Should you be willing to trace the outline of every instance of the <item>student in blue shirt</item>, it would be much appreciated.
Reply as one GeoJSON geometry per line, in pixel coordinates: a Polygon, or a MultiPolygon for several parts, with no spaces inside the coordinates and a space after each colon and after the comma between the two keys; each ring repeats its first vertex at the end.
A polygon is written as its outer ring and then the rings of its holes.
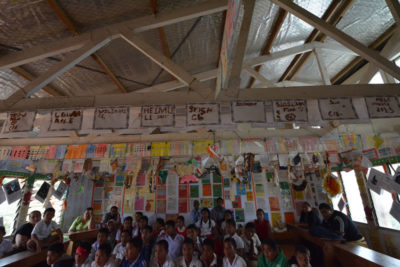
{"type": "Polygon", "coordinates": [[[129,241],[128,242],[126,246],[126,254],[124,259],[121,263],[120,267],[147,267],[147,264],[143,258],[140,252],[142,251],[143,243],[142,239],[140,237],[136,236],[136,237],[129,241]]]}

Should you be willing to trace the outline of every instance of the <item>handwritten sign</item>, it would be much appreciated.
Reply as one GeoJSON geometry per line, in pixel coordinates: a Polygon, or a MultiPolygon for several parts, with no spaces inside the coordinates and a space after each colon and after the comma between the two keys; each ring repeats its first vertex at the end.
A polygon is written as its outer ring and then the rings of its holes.
{"type": "Polygon", "coordinates": [[[250,122],[265,122],[266,120],[266,116],[264,106],[264,102],[262,101],[235,101],[237,102],[232,102],[232,120],[237,123],[250,122]]]}
{"type": "Polygon", "coordinates": [[[187,115],[187,125],[189,126],[200,125],[215,125],[220,124],[220,111],[219,104],[207,103],[209,104],[191,104],[187,105],[186,111],[187,115]]]}
{"type": "Polygon", "coordinates": [[[141,111],[141,126],[144,127],[151,127],[174,126],[175,106],[173,105],[145,105],[147,106],[142,106],[141,111]]]}
{"type": "Polygon", "coordinates": [[[400,110],[399,103],[396,97],[366,97],[365,99],[369,114],[370,118],[383,118],[396,117],[400,117],[400,110]]]}
{"type": "Polygon", "coordinates": [[[301,100],[277,100],[273,101],[273,106],[274,120],[277,122],[287,122],[306,121],[308,120],[307,113],[307,100],[303,100],[299,99],[301,100]]]}
{"type": "Polygon", "coordinates": [[[94,120],[94,129],[124,129],[128,128],[129,111],[129,107],[104,107],[100,108],[96,108],[94,120]]]}
{"type": "Polygon", "coordinates": [[[59,110],[57,111],[53,111],[51,115],[51,123],[49,129],[49,131],[65,130],[80,130],[83,116],[83,111],[81,110],[59,110]]]}
{"type": "Polygon", "coordinates": [[[353,119],[357,119],[358,117],[353,106],[352,99],[350,98],[332,98],[328,99],[319,99],[319,106],[322,119],[327,120],[336,120],[353,119]]]}
{"type": "Polygon", "coordinates": [[[32,130],[33,129],[33,125],[36,114],[36,112],[9,112],[7,115],[7,120],[5,124],[4,133],[21,132],[28,132],[32,130]]]}

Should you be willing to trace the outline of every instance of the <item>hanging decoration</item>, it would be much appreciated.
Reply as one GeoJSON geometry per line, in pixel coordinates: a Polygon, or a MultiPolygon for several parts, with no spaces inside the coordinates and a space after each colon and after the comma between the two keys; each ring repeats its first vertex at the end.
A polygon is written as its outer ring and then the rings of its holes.
{"type": "Polygon", "coordinates": [[[336,176],[332,175],[331,171],[330,170],[328,171],[327,169],[327,172],[323,180],[323,184],[325,192],[332,198],[338,195],[338,194],[342,193],[342,188],[339,180],[336,176]]]}

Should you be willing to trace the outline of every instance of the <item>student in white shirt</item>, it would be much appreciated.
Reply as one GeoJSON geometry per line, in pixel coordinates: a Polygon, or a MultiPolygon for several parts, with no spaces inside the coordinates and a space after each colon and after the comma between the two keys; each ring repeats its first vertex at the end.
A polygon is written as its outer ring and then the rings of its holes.
{"type": "Polygon", "coordinates": [[[55,217],[55,212],[54,208],[47,208],[44,213],[42,220],[36,224],[31,234],[31,239],[27,243],[27,248],[32,251],[41,251],[42,248],[58,242],[63,242],[63,234],[57,223],[51,220],[55,217]],[[52,235],[52,231],[56,231],[56,235],[52,235]]]}
{"type": "Polygon", "coordinates": [[[215,253],[214,254],[214,249],[215,245],[214,244],[214,240],[210,239],[205,239],[203,242],[203,251],[201,255],[201,260],[203,264],[203,267],[217,267],[218,265],[217,257],[215,253]]]}
{"type": "Polygon", "coordinates": [[[180,255],[181,257],[181,247],[184,240],[184,237],[176,233],[174,221],[170,220],[166,222],[166,236],[162,239],[165,239],[168,243],[169,247],[168,251],[168,255],[172,260],[176,260],[180,255]]]}
{"type": "Polygon", "coordinates": [[[243,240],[236,232],[236,223],[233,219],[229,219],[231,220],[226,221],[226,231],[227,233],[224,238],[225,239],[229,237],[233,238],[235,240],[236,250],[239,255],[242,256],[244,252],[244,244],[243,240]]]}
{"type": "Polygon", "coordinates": [[[75,263],[74,267],[90,267],[92,262],[91,261],[89,258],[90,250],[91,252],[91,247],[90,243],[85,242],[81,242],[83,243],[80,243],[76,250],[75,257],[75,263]]]}
{"type": "Polygon", "coordinates": [[[13,248],[12,246],[12,242],[3,238],[4,237],[6,233],[5,228],[4,226],[0,226],[0,258],[4,257],[5,256],[11,252],[12,252],[13,248]]]}
{"type": "Polygon", "coordinates": [[[135,215],[135,220],[132,224],[133,230],[133,236],[137,236],[139,233],[139,225],[141,217],[143,217],[143,213],[141,212],[136,212],[135,215]]]}
{"type": "Polygon", "coordinates": [[[192,224],[187,227],[187,237],[193,240],[194,242],[194,256],[199,257],[202,251],[202,243],[199,237],[199,229],[193,224],[192,224]]]}
{"type": "Polygon", "coordinates": [[[176,263],[176,267],[202,267],[202,263],[198,258],[193,255],[194,249],[194,243],[192,239],[188,238],[186,238],[183,243],[182,246],[182,255],[184,255],[180,257],[174,262],[176,263]]]}
{"type": "Polygon", "coordinates": [[[215,228],[216,224],[215,223],[210,217],[210,212],[208,208],[203,208],[201,212],[202,216],[201,220],[199,220],[196,224],[196,228],[197,226],[200,230],[200,236],[203,240],[206,238],[212,238],[215,228]]]}
{"type": "Polygon", "coordinates": [[[128,230],[123,230],[120,236],[121,236],[121,242],[118,243],[115,247],[112,254],[112,257],[115,261],[118,266],[124,258],[125,257],[126,249],[126,245],[129,240],[131,240],[131,232],[128,230]]]}
{"type": "Polygon", "coordinates": [[[236,254],[236,244],[234,239],[230,237],[229,237],[224,240],[224,253],[225,257],[223,259],[223,267],[247,267],[247,265],[243,258],[236,254]]]}
{"type": "Polygon", "coordinates": [[[226,233],[226,221],[231,220],[229,219],[234,219],[233,216],[233,214],[231,210],[225,210],[224,217],[224,221],[222,221],[221,225],[221,229],[224,236],[226,233]]]}
{"type": "Polygon", "coordinates": [[[133,238],[135,236],[134,231],[132,225],[133,220],[131,216],[128,216],[124,218],[123,224],[121,228],[117,231],[115,239],[117,243],[121,242],[121,237],[122,231],[126,231],[125,230],[129,232],[131,237],[133,238]]]}
{"type": "Polygon", "coordinates": [[[159,241],[158,241],[155,247],[155,255],[150,262],[150,267],[176,267],[176,266],[173,260],[171,260],[168,256],[168,242],[165,240],[161,240],[159,241]]]}
{"type": "Polygon", "coordinates": [[[254,223],[250,222],[245,225],[244,236],[243,234],[244,248],[244,255],[247,262],[249,266],[257,266],[257,262],[259,254],[260,251],[261,253],[261,242],[258,237],[256,233],[256,228],[254,223]]]}
{"type": "Polygon", "coordinates": [[[112,248],[110,244],[106,243],[101,245],[100,245],[96,252],[95,259],[94,263],[93,261],[91,267],[117,267],[117,266],[111,256],[111,254],[112,248]]]}
{"type": "Polygon", "coordinates": [[[290,267],[311,267],[310,260],[310,252],[308,248],[304,246],[300,245],[301,246],[296,247],[296,249],[294,257],[289,261],[290,267]]]}

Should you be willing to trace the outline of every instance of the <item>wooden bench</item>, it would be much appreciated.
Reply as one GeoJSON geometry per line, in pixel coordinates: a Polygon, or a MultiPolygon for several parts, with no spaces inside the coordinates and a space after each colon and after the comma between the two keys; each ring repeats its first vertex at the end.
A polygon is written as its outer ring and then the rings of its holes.
{"type": "Polygon", "coordinates": [[[74,251],[74,247],[78,241],[96,239],[99,229],[94,229],[92,230],[76,232],[71,234],[69,234],[69,242],[68,246],[65,253],[72,256],[74,251]]]}
{"type": "Polygon", "coordinates": [[[321,256],[322,262],[312,265],[325,266],[366,266],[370,267],[385,266],[400,266],[400,260],[367,248],[351,243],[342,243],[339,241],[326,240],[312,236],[308,231],[308,230],[292,224],[288,224],[288,228],[295,238],[296,243],[304,244],[307,246],[311,245],[311,247],[317,249],[317,257],[321,256]],[[320,252],[322,255],[318,255],[320,252]]]}

